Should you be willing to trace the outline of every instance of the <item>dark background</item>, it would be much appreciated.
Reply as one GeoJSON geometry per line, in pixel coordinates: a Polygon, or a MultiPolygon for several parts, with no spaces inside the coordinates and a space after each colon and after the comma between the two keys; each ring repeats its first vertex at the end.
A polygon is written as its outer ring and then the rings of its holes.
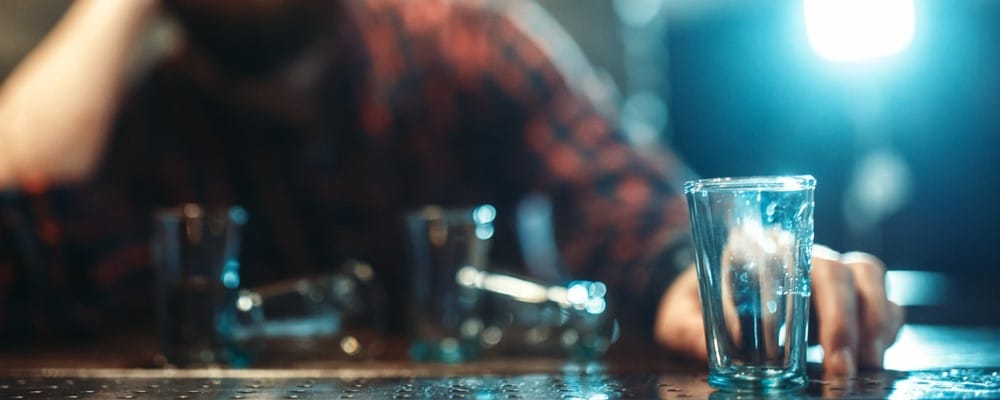
{"type": "Polygon", "coordinates": [[[867,65],[839,65],[821,60],[808,46],[798,2],[759,2],[753,6],[720,11],[670,25],[669,34],[672,135],[674,146],[702,176],[718,176],[789,173],[811,173],[817,178],[816,241],[838,248],[852,248],[875,252],[893,268],[934,270],[955,273],[996,274],[1000,218],[1000,157],[996,156],[1000,110],[1000,3],[923,1],[916,4],[916,31],[910,48],[889,60],[867,65]],[[882,135],[877,140],[900,156],[910,173],[910,191],[901,207],[881,220],[874,234],[856,234],[845,227],[844,196],[854,166],[864,152],[865,135],[882,135]],[[874,96],[881,102],[877,133],[858,130],[853,120],[856,107],[874,96]]]}
{"type": "Polygon", "coordinates": [[[667,122],[658,126],[657,137],[674,149],[702,177],[774,174],[812,174],[817,178],[816,241],[839,250],[863,250],[879,256],[888,266],[890,297],[906,306],[908,323],[1000,326],[1000,314],[991,308],[1000,300],[1000,261],[994,254],[1000,242],[1000,157],[994,156],[1000,142],[1000,2],[977,0],[953,1],[914,0],[915,21],[913,41],[905,51],[887,58],[857,63],[834,63],[818,57],[808,42],[801,1],[689,0],[632,0],[586,1],[590,9],[604,7],[607,11],[598,15],[580,10],[575,0],[544,0],[540,1],[560,21],[599,70],[607,72],[620,89],[623,127],[629,127],[628,98],[644,91],[655,93],[663,100],[667,122]],[[857,194],[893,190],[898,201],[867,217],[855,207],[857,194]],[[894,175],[870,169],[856,172],[872,154],[892,154],[894,175]],[[659,14],[639,25],[629,24],[622,7],[628,6],[640,16],[659,14]],[[858,176],[876,177],[861,191],[854,190],[858,176]],[[608,33],[594,38],[595,30],[608,33]]]}
{"type": "Polygon", "coordinates": [[[608,74],[620,90],[620,105],[636,92],[651,91],[662,97],[668,122],[657,132],[661,140],[671,146],[702,177],[772,174],[812,174],[817,178],[816,241],[841,250],[864,250],[878,255],[891,269],[934,271],[979,282],[1000,278],[1000,260],[993,255],[1000,238],[1000,157],[995,156],[1000,134],[1000,2],[979,0],[951,1],[914,0],[915,28],[913,41],[904,52],[879,60],[848,64],[825,61],[809,45],[800,1],[683,0],[539,0],[578,43],[595,68],[608,74]],[[863,218],[847,208],[851,184],[860,161],[873,151],[894,153],[903,172],[902,179],[873,180],[878,188],[903,185],[899,204],[870,221],[868,229],[852,229],[849,220],[863,218]],[[639,27],[630,27],[621,11],[623,4],[656,16],[639,27]],[[640,46],[644,52],[629,51],[640,46]]]}

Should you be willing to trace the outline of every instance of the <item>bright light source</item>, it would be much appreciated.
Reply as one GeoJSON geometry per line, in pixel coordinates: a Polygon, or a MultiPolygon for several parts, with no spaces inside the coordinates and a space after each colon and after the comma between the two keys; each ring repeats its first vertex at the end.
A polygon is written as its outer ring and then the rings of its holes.
{"type": "Polygon", "coordinates": [[[493,222],[497,214],[497,212],[494,206],[488,204],[484,204],[479,206],[474,209],[473,213],[473,217],[474,221],[478,224],[488,224],[493,222]]]}
{"type": "Polygon", "coordinates": [[[915,21],[913,0],[804,0],[804,17],[808,38],[812,48],[822,57],[833,62],[847,62],[884,57],[901,52],[909,45],[913,38],[915,21]]]}

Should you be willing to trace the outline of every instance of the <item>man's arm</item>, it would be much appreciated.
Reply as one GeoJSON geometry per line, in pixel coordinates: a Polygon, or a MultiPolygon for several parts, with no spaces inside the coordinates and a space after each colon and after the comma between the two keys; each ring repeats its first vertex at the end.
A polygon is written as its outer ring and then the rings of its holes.
{"type": "MultiPolygon", "coordinates": [[[[616,127],[601,115],[589,100],[572,91],[539,44],[518,31],[517,27],[504,18],[496,18],[474,25],[484,29],[484,38],[469,42],[486,44],[485,72],[480,81],[464,86],[478,88],[478,97],[507,100],[496,102],[512,108],[491,107],[498,121],[478,130],[483,137],[489,129],[502,131],[494,134],[496,147],[508,147],[507,171],[521,187],[543,193],[552,200],[556,235],[562,261],[574,276],[603,280],[612,286],[617,300],[628,303],[619,309],[641,325],[651,327],[656,305],[663,290],[681,268],[674,268],[676,258],[686,258],[687,214],[683,198],[675,189],[680,184],[670,181],[682,175],[678,171],[682,167],[665,148],[642,156],[616,127]]],[[[476,65],[477,59],[460,60],[456,64],[476,65]]]]}
{"type": "Polygon", "coordinates": [[[157,0],[79,0],[74,3],[60,22],[14,71],[0,89],[0,189],[18,186],[37,187],[48,183],[77,181],[87,177],[96,168],[124,87],[128,62],[157,4],[157,0]]]}
{"type": "MultiPolygon", "coordinates": [[[[655,333],[660,343],[676,353],[703,359],[707,356],[697,280],[692,268],[678,274],[673,268],[682,258],[689,230],[684,199],[670,181],[685,174],[676,173],[682,166],[665,158],[661,163],[640,155],[616,130],[599,116],[591,105],[571,92],[536,45],[501,20],[491,26],[489,38],[474,38],[471,42],[493,44],[482,59],[488,73],[484,81],[475,81],[488,98],[509,98],[517,111],[506,113],[525,123],[520,142],[530,156],[518,175],[554,199],[558,239],[563,260],[577,274],[606,280],[618,289],[626,311],[638,312],[649,318],[656,317],[655,333]],[[662,297],[659,308],[645,306],[648,301],[662,297]],[[498,88],[498,93],[481,88],[498,88]],[[669,290],[661,289],[673,281],[669,290]]],[[[818,314],[820,343],[828,350],[823,361],[829,374],[855,374],[858,367],[880,367],[885,348],[893,342],[903,320],[902,309],[885,298],[883,265],[874,257],[854,253],[816,252],[813,259],[813,300],[818,314]]],[[[476,66],[475,60],[459,59],[459,64],[476,66]]],[[[500,122],[492,125],[508,128],[513,125],[500,122]]]]}

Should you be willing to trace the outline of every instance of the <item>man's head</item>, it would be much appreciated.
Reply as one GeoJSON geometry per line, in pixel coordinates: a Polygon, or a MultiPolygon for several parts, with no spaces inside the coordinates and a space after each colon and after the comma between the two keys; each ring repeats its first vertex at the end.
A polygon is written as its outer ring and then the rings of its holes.
{"type": "Polygon", "coordinates": [[[267,74],[282,66],[299,53],[322,32],[336,24],[341,14],[340,0],[164,0],[165,7],[177,17],[183,27],[191,45],[220,66],[233,73],[249,75],[260,75],[267,74]]]}

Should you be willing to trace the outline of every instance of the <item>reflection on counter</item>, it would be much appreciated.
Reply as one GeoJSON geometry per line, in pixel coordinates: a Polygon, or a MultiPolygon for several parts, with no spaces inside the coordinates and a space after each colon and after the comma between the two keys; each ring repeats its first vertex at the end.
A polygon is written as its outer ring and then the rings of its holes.
{"type": "MultiPolygon", "coordinates": [[[[194,370],[172,371],[159,370],[133,371],[47,371],[44,375],[0,377],[0,396],[17,399],[66,398],[155,398],[159,399],[198,398],[291,398],[416,399],[548,399],[605,400],[623,398],[650,399],[709,399],[718,400],[775,399],[758,395],[715,391],[706,382],[707,375],[702,372],[623,373],[571,364],[577,366],[545,373],[495,373],[469,366],[458,373],[429,369],[418,371],[369,370],[348,368],[299,371],[275,370],[194,370]]],[[[996,369],[946,369],[920,372],[864,371],[855,378],[837,381],[818,379],[818,370],[810,370],[810,383],[804,392],[784,394],[781,399],[831,398],[854,399],[888,398],[895,399],[936,398],[997,398],[1000,394],[1000,378],[996,369]]]]}

